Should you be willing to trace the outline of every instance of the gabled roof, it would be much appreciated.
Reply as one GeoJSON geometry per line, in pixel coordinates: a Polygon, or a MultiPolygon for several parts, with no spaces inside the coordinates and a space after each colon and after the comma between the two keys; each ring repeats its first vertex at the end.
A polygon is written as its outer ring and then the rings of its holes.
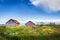
{"type": "Polygon", "coordinates": [[[32,21],[28,21],[25,25],[29,23],[33,23],[31,24],[35,25],[32,21]]]}
{"type": "Polygon", "coordinates": [[[12,21],[16,23],[17,24],[21,24],[16,20],[14,19],[11,19],[5,23],[9,23],[7,22],[12,21]]]}

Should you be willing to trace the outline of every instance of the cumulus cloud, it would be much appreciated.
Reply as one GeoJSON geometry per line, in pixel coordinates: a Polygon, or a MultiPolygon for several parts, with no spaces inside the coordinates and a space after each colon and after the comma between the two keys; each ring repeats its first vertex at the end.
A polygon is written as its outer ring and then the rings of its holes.
{"type": "Polygon", "coordinates": [[[40,7],[41,4],[45,9],[53,11],[60,11],[60,0],[30,0],[32,4],[38,7],[40,7]]]}

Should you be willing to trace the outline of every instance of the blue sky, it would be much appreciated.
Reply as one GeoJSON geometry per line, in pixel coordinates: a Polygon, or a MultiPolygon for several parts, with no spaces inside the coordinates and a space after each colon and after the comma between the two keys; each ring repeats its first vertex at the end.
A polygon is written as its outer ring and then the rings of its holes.
{"type": "Polygon", "coordinates": [[[50,0],[47,1],[47,0],[44,1],[44,0],[41,1],[41,0],[0,0],[0,23],[4,23],[10,19],[15,19],[18,20],[18,21],[23,23],[23,22],[26,22],[30,20],[34,22],[41,22],[42,21],[42,22],[60,22],[60,5],[59,5],[60,3],[57,3],[57,2],[60,2],[59,0],[52,0],[52,2],[50,0]],[[56,1],[58,1],[56,2],[56,1]],[[51,4],[52,3],[52,5],[51,4]],[[47,3],[48,3],[48,4],[47,3]]]}

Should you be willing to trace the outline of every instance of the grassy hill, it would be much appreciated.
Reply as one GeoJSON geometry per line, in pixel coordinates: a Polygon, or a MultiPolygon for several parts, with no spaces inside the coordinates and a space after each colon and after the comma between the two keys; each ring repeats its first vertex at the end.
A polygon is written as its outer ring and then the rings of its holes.
{"type": "Polygon", "coordinates": [[[53,27],[45,25],[43,26],[38,26],[34,28],[30,27],[23,26],[15,27],[7,28],[9,27],[1,26],[0,29],[0,40],[60,40],[60,27],[53,27]]]}

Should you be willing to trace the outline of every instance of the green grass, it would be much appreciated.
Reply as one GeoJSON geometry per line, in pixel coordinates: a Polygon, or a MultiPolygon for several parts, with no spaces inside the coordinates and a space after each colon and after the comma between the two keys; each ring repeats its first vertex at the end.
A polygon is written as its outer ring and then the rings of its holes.
{"type": "Polygon", "coordinates": [[[15,27],[10,27],[12,28],[8,27],[2,26],[0,28],[0,40],[60,40],[60,26],[59,28],[47,26],[41,26],[43,27],[39,26],[38,28],[38,26],[34,28],[30,27],[23,26],[15,27]]]}

